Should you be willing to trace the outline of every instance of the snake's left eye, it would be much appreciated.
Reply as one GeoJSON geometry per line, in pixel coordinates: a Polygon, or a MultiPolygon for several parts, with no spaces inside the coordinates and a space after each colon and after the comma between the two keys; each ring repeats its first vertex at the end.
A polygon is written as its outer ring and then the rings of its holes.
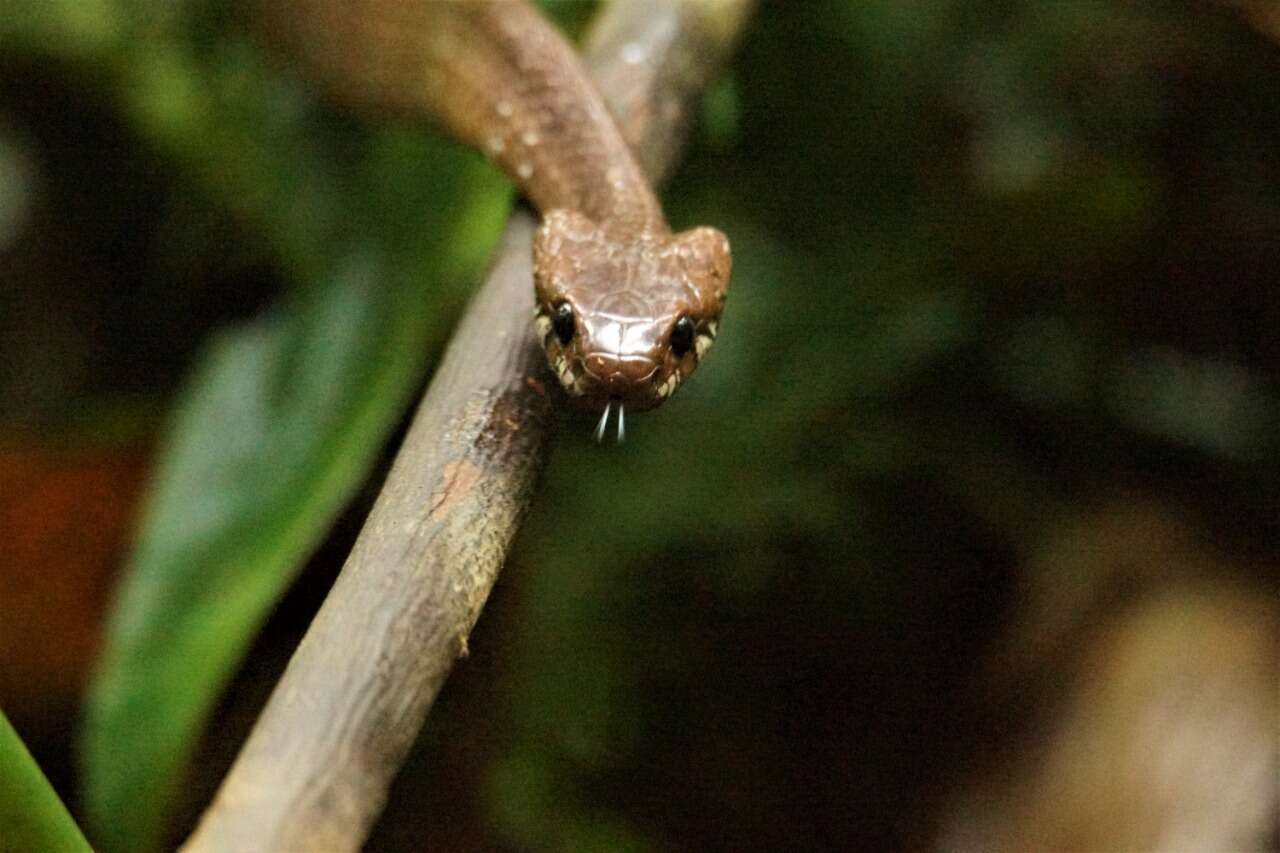
{"type": "Polygon", "coordinates": [[[571,305],[567,302],[560,302],[552,309],[552,328],[562,346],[567,346],[574,337],[576,330],[574,311],[571,305]]]}
{"type": "Polygon", "coordinates": [[[670,337],[670,345],[672,353],[678,358],[683,357],[693,346],[696,330],[693,320],[687,315],[679,318],[673,327],[670,337]]]}

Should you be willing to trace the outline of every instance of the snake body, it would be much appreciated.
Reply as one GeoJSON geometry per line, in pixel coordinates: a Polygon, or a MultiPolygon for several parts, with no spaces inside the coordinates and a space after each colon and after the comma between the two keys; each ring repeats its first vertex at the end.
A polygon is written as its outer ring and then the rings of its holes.
{"type": "Polygon", "coordinates": [[[653,191],[568,41],[525,0],[295,0],[267,2],[273,14],[288,14],[287,45],[318,79],[348,100],[413,116],[429,115],[465,144],[476,147],[498,165],[543,216],[534,243],[535,329],[554,373],[571,398],[608,416],[610,406],[650,409],[667,399],[700,362],[717,333],[731,269],[730,247],[722,232],[706,226],[672,234],[653,191]]]}

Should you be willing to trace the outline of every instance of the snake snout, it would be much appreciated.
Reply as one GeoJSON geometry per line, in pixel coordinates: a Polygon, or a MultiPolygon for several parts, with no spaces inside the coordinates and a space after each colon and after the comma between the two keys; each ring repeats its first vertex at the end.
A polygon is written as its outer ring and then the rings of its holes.
{"type": "Polygon", "coordinates": [[[587,355],[583,360],[584,367],[603,393],[621,399],[627,399],[636,397],[636,389],[646,387],[659,367],[653,360],[643,356],[627,356],[598,352],[587,355]]]}

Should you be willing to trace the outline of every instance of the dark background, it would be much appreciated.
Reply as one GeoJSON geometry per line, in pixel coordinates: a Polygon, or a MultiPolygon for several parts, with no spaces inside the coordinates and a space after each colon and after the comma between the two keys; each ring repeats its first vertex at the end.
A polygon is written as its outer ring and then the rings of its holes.
{"type": "MultiPolygon", "coordinates": [[[[764,2],[726,78],[711,92],[686,160],[663,197],[674,227],[713,223],[731,236],[736,270],[720,338],[700,375],[665,408],[631,422],[622,447],[592,444],[590,419],[564,416],[530,519],[371,841],[370,849],[1276,849],[1280,677],[1276,574],[1280,335],[1280,50],[1259,19],[1221,3],[866,2],[764,2]]],[[[294,138],[263,129],[183,143],[181,127],[208,94],[197,88],[140,101],[140,67],[162,82],[178,48],[231,74],[243,27],[217,3],[176,4],[161,15],[145,3],[40,3],[0,28],[0,702],[77,815],[85,813],[76,752],[84,687],[101,649],[101,628],[175,416],[212,339],[308,297],[310,232],[293,234],[295,211],[243,197],[255,163],[289,162],[294,138]],[[241,158],[249,175],[227,180],[216,164],[241,158]],[[141,59],[120,30],[155,38],[141,59]],[[214,151],[249,138],[261,149],[214,151]]],[[[427,285],[417,309],[435,319],[404,395],[388,401],[378,460],[257,638],[217,708],[164,837],[181,839],[221,776],[352,542],[403,427],[408,396],[433,362],[467,289],[427,285]]],[[[413,140],[431,132],[367,122],[285,90],[330,145],[303,155],[323,164],[372,139],[413,140]]],[[[375,182],[314,186],[310,205],[411,215],[412,190],[387,200],[375,182]]],[[[278,72],[245,47],[244,91],[278,72]]],[[[469,156],[432,141],[420,159],[451,158],[483,171],[469,156]]],[[[556,8],[572,26],[591,10],[556,8]]],[[[430,199],[449,222],[451,196],[430,199]]],[[[502,204],[495,175],[478,178],[502,204]]]]}

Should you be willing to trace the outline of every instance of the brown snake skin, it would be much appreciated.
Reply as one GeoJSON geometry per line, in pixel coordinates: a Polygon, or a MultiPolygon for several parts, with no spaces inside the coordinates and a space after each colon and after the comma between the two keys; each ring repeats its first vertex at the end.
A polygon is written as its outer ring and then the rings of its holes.
{"type": "Polygon", "coordinates": [[[430,114],[461,141],[478,149],[503,169],[544,216],[533,247],[537,313],[534,324],[551,366],[569,395],[584,406],[605,410],[597,436],[602,433],[613,402],[622,407],[644,410],[662,403],[695,368],[716,336],[731,269],[729,242],[719,230],[704,226],[672,235],[656,197],[570,45],[526,0],[263,0],[267,16],[291,15],[290,25],[276,28],[288,48],[322,81],[346,100],[416,116],[430,114]]]}

